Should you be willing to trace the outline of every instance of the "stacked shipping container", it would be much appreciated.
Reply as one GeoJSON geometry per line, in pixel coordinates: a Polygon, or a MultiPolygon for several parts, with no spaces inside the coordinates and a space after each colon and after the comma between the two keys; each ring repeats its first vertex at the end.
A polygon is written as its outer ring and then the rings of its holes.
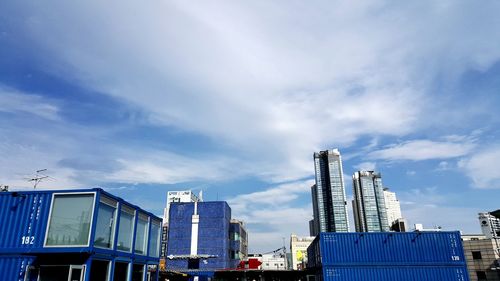
{"type": "Polygon", "coordinates": [[[405,280],[410,281],[414,280],[465,281],[469,280],[460,236],[459,232],[417,232],[405,233],[384,232],[380,233],[320,233],[308,249],[308,267],[316,269],[316,274],[319,279],[327,281],[333,280],[337,281],[350,280],[405,280]]]}

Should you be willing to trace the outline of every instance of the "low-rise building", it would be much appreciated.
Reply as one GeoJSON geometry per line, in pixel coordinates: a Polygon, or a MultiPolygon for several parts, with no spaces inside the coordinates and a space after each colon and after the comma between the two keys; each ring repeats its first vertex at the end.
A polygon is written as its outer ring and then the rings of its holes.
{"type": "Polygon", "coordinates": [[[484,235],[462,235],[463,244],[465,256],[469,273],[470,280],[474,281],[491,280],[500,281],[500,257],[499,253],[500,239],[496,238],[488,238],[484,235]]]}
{"type": "Polygon", "coordinates": [[[161,219],[153,214],[108,193],[101,189],[97,189],[4,192],[0,192],[0,280],[19,280],[32,281],[36,280],[65,281],[101,281],[112,280],[116,281],[139,280],[157,281],[160,241],[161,219]]]}
{"type": "Polygon", "coordinates": [[[290,238],[291,261],[291,268],[294,270],[300,270],[304,269],[307,263],[307,249],[311,243],[315,238],[311,236],[305,237],[299,237],[293,233],[290,238]]]}

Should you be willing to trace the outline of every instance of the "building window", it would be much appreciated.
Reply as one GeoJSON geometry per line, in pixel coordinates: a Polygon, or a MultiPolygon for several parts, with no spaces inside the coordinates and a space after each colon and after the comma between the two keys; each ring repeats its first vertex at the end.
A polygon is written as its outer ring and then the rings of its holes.
{"type": "Polygon", "coordinates": [[[116,281],[126,281],[130,279],[128,279],[129,271],[129,264],[124,262],[116,262],[115,265],[113,275],[113,280],[116,281]]]}
{"type": "Polygon", "coordinates": [[[96,225],[96,232],[94,241],[94,245],[96,246],[110,249],[113,246],[115,227],[117,202],[113,200],[106,197],[101,197],[99,205],[98,214],[96,225]]]}
{"type": "Polygon", "coordinates": [[[472,256],[474,260],[482,259],[482,256],[480,251],[472,251],[472,256]]]}
{"type": "Polygon", "coordinates": [[[159,255],[159,245],[160,237],[161,223],[158,221],[153,221],[151,227],[151,234],[149,242],[149,256],[156,257],[160,256],[159,255]]]}
{"type": "Polygon", "coordinates": [[[139,214],[138,219],[136,232],[135,249],[135,253],[142,254],[142,255],[146,254],[146,249],[148,238],[148,228],[149,218],[148,216],[143,214],[139,214]]]}
{"type": "Polygon", "coordinates": [[[89,240],[90,229],[93,213],[94,199],[95,193],[89,194],[55,194],[53,198],[51,213],[48,225],[47,236],[45,243],[46,246],[88,246],[89,240]]]}
{"type": "Polygon", "coordinates": [[[133,208],[123,205],[122,206],[120,216],[118,239],[117,249],[123,251],[130,252],[132,245],[132,236],[134,228],[135,212],[133,208]]]}
{"type": "Polygon", "coordinates": [[[477,279],[480,280],[487,280],[486,273],[485,271],[476,271],[477,279]]]}
{"type": "Polygon", "coordinates": [[[144,281],[144,269],[145,265],[139,264],[133,264],[132,269],[132,281],[144,281]]]}

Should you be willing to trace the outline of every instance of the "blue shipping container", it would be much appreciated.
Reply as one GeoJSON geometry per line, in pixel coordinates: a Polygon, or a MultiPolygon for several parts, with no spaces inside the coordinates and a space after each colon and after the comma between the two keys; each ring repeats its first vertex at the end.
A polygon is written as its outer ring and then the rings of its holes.
{"type": "Polygon", "coordinates": [[[385,232],[377,233],[320,233],[308,248],[308,268],[316,272],[317,279],[327,281],[360,280],[382,280],[386,281],[397,280],[414,280],[465,281],[469,280],[462,244],[459,232],[411,232],[405,233],[385,232]]]}
{"type": "Polygon", "coordinates": [[[437,267],[425,266],[382,267],[332,267],[326,266],[323,271],[324,272],[323,281],[347,281],[360,280],[383,281],[423,281],[464,281],[469,280],[466,268],[459,266],[441,266],[437,267]]]}
{"type": "Polygon", "coordinates": [[[29,266],[34,262],[35,257],[27,256],[0,256],[0,280],[11,281],[26,281],[37,280],[36,276],[29,276],[28,270],[29,266]]]}
{"type": "Polygon", "coordinates": [[[311,254],[309,259],[312,267],[324,265],[344,265],[346,266],[363,264],[368,265],[427,265],[461,265],[465,264],[465,259],[460,234],[459,232],[408,232],[404,233],[390,232],[379,232],[377,233],[322,233],[315,239],[311,245],[311,254]]]}

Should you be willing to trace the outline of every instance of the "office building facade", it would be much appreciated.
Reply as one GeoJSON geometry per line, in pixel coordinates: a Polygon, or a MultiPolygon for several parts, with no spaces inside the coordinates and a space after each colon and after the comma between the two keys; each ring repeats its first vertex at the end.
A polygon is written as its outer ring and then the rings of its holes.
{"type": "Polygon", "coordinates": [[[498,210],[491,212],[479,213],[479,220],[482,232],[487,238],[500,238],[500,210],[498,210]]]}
{"type": "Polygon", "coordinates": [[[389,226],[392,226],[396,221],[396,220],[404,218],[403,217],[401,211],[400,203],[396,196],[395,192],[391,192],[388,188],[384,188],[383,191],[385,201],[385,205],[387,214],[387,221],[389,226]]]}
{"type": "Polygon", "coordinates": [[[349,232],[349,227],[347,209],[347,204],[344,185],[342,162],[340,153],[338,149],[314,152],[315,176],[316,184],[311,188],[313,200],[313,214],[314,218],[311,229],[311,236],[314,236],[321,232],[349,232]]]}
{"type": "Polygon", "coordinates": [[[169,218],[169,241],[167,249],[167,257],[166,266],[167,270],[173,270],[191,274],[200,271],[213,271],[219,269],[236,268],[240,261],[241,243],[235,243],[234,234],[231,238],[231,231],[240,233],[239,238],[246,236],[246,232],[241,236],[242,228],[236,229],[236,225],[241,226],[242,224],[231,224],[231,209],[226,202],[218,201],[214,202],[172,203],[170,207],[169,218]]]}
{"type": "Polygon", "coordinates": [[[382,183],[381,174],[373,171],[358,171],[353,176],[353,193],[354,197],[353,202],[354,221],[355,221],[356,232],[380,232],[389,231],[389,226],[387,216],[387,212],[382,183]]]}
{"type": "Polygon", "coordinates": [[[302,270],[306,267],[307,261],[307,249],[312,242],[316,238],[311,236],[309,237],[299,237],[293,233],[290,238],[291,261],[291,266],[293,270],[302,270]]]}

